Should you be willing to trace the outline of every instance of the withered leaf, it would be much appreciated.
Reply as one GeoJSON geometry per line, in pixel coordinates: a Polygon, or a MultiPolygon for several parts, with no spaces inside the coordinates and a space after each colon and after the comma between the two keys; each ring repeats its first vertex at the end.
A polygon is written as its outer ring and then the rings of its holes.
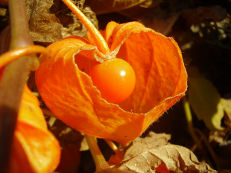
{"type": "MultiPolygon", "coordinates": [[[[223,131],[211,131],[209,135],[209,142],[214,144],[214,143],[219,145],[219,147],[222,147],[231,145],[231,140],[229,139],[230,133],[230,132],[228,129],[227,131],[225,130],[223,131]]],[[[231,159],[231,158],[229,159],[230,161],[231,159]]]]}
{"type": "Polygon", "coordinates": [[[132,142],[132,147],[129,147],[126,152],[124,156],[124,161],[134,157],[139,154],[149,150],[153,148],[157,148],[164,145],[168,144],[168,142],[170,139],[171,138],[169,134],[165,134],[163,133],[159,134],[152,132],[151,132],[144,138],[140,138],[140,137],[136,139],[132,142]]]}
{"type": "MultiPolygon", "coordinates": [[[[154,132],[151,136],[153,139],[153,141],[160,139],[165,142],[161,142],[159,146],[154,144],[152,148],[149,148],[145,143],[151,140],[149,136],[147,140],[146,138],[138,138],[140,144],[143,139],[144,143],[142,147],[142,152],[139,151],[141,146],[136,144],[132,145],[130,149],[127,152],[133,151],[133,155],[125,153],[125,157],[122,163],[118,167],[119,169],[133,171],[139,173],[156,172],[156,169],[161,165],[165,165],[167,169],[172,172],[207,172],[212,173],[217,171],[212,169],[209,165],[203,162],[199,162],[197,158],[193,153],[193,152],[186,148],[178,145],[174,145],[169,143],[165,143],[169,138],[169,136],[165,134],[154,134],[154,132]],[[136,150],[138,150],[138,154],[134,154],[136,150]]],[[[158,143],[157,141],[153,143],[158,143]]]]}
{"type": "Polygon", "coordinates": [[[143,4],[147,6],[147,4],[151,4],[150,0],[86,0],[86,4],[90,6],[93,10],[95,12],[98,14],[108,13],[122,10],[126,9],[139,5],[143,4]]]}
{"type": "MultiPolygon", "coordinates": [[[[65,37],[72,35],[84,36],[85,35],[87,31],[85,27],[82,24],[65,6],[61,1],[46,0],[42,1],[36,0],[28,0],[26,2],[29,21],[30,34],[31,34],[33,41],[49,43],[57,41],[65,37]]],[[[86,16],[89,17],[93,24],[98,25],[96,17],[89,7],[85,7],[87,8],[82,9],[86,16]]]]}

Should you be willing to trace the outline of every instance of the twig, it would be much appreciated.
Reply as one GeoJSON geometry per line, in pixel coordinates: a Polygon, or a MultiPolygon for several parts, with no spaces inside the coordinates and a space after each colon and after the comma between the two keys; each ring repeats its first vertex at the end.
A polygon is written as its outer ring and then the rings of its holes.
{"type": "Polygon", "coordinates": [[[106,161],[97,144],[97,142],[95,138],[87,135],[85,135],[86,140],[89,146],[91,154],[95,163],[96,169],[96,171],[99,171],[104,169],[109,168],[109,164],[106,161]]]}

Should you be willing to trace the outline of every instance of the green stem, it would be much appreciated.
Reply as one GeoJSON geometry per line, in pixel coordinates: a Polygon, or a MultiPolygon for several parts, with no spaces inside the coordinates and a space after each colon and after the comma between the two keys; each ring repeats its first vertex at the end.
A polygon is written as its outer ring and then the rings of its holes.
{"type": "Polygon", "coordinates": [[[193,126],[192,120],[192,116],[189,102],[188,101],[185,97],[183,100],[183,101],[185,113],[188,124],[189,131],[194,141],[197,145],[199,149],[203,151],[201,140],[202,139],[203,142],[210,154],[212,158],[215,163],[216,167],[219,169],[220,167],[219,160],[216,155],[214,151],[210,145],[207,139],[203,133],[198,129],[195,129],[193,126]],[[202,138],[200,140],[196,134],[196,133],[202,138]]]}
{"type": "MultiPolygon", "coordinates": [[[[4,68],[3,74],[2,78],[0,82],[0,172],[5,173],[9,172],[9,162],[10,156],[11,146],[13,139],[14,131],[17,119],[18,112],[22,94],[31,66],[34,62],[34,58],[30,58],[25,56],[11,63],[4,68]]],[[[21,47],[28,46],[33,44],[29,34],[28,24],[27,22],[25,6],[25,0],[9,0],[10,21],[11,35],[11,41],[10,48],[13,49],[21,47]]]]}
{"type": "Polygon", "coordinates": [[[201,150],[202,148],[202,146],[200,140],[195,133],[192,121],[192,116],[190,106],[188,101],[185,97],[183,100],[183,102],[184,108],[187,122],[188,124],[188,128],[189,132],[191,135],[194,141],[198,146],[201,150]]]}
{"type": "Polygon", "coordinates": [[[85,136],[85,137],[89,146],[91,154],[95,163],[96,169],[96,171],[99,171],[104,169],[109,168],[109,164],[106,161],[97,144],[97,140],[93,137],[86,135],[85,136]]]}

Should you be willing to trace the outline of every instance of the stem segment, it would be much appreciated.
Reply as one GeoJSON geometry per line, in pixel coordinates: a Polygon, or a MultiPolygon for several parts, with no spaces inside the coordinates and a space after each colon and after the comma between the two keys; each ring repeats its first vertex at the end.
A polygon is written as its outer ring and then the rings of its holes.
{"type": "Polygon", "coordinates": [[[45,53],[46,50],[47,49],[41,46],[31,45],[33,46],[29,46],[21,48],[20,48],[13,50],[9,51],[5,53],[0,56],[0,68],[4,66],[13,61],[22,56],[31,54],[36,53],[45,53]]]}
{"type": "Polygon", "coordinates": [[[185,98],[184,97],[183,102],[184,108],[187,122],[188,124],[188,128],[189,132],[191,135],[195,143],[198,145],[199,149],[203,150],[202,149],[202,145],[200,141],[195,133],[192,122],[192,116],[189,103],[187,99],[185,98]]]}
{"type": "Polygon", "coordinates": [[[215,163],[217,168],[219,169],[220,167],[219,161],[214,151],[207,140],[207,139],[203,133],[198,129],[194,129],[192,121],[192,116],[189,102],[188,101],[185,97],[183,101],[185,113],[188,124],[189,131],[194,141],[198,146],[199,149],[203,151],[203,149],[202,144],[203,141],[212,158],[215,163]],[[201,138],[202,138],[202,142],[201,143],[201,141],[198,137],[196,133],[198,133],[201,138]]]}
{"type": "Polygon", "coordinates": [[[119,151],[118,146],[117,148],[116,144],[109,140],[105,140],[105,141],[112,150],[116,153],[119,151]]]}
{"type": "Polygon", "coordinates": [[[71,0],[62,0],[67,6],[79,19],[84,25],[90,33],[94,40],[96,44],[98,49],[104,54],[106,54],[110,52],[110,50],[107,44],[107,43],[103,37],[100,33],[91,22],[77,7],[73,4],[71,0]]]}
{"type": "Polygon", "coordinates": [[[95,138],[87,135],[85,135],[85,137],[89,146],[91,154],[95,163],[96,169],[96,171],[99,171],[104,169],[109,168],[109,166],[100,150],[97,144],[97,142],[95,138]]]}
{"type": "MultiPolygon", "coordinates": [[[[29,57],[24,56],[11,63],[4,68],[3,75],[0,82],[0,172],[5,173],[9,172],[9,165],[11,146],[13,139],[15,126],[17,121],[17,117],[22,94],[29,72],[34,61],[34,59],[29,57]]],[[[24,47],[33,44],[29,34],[28,24],[27,22],[25,6],[25,0],[9,0],[10,23],[11,33],[11,41],[10,48],[15,49],[20,47],[24,47]]]]}

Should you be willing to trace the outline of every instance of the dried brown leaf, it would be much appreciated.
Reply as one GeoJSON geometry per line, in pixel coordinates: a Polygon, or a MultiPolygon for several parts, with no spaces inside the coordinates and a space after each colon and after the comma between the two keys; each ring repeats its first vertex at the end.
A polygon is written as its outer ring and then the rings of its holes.
{"type": "Polygon", "coordinates": [[[157,168],[161,165],[165,165],[168,170],[172,172],[207,172],[211,173],[216,171],[212,169],[209,165],[203,162],[199,162],[197,158],[192,151],[182,146],[172,144],[168,143],[169,135],[163,134],[158,134],[152,133],[149,137],[143,138],[139,138],[135,140],[133,145],[129,148],[125,154],[124,160],[118,167],[119,169],[132,171],[140,173],[157,172],[157,168]]]}
{"type": "Polygon", "coordinates": [[[139,5],[144,5],[146,7],[150,5],[151,5],[152,1],[150,0],[86,0],[86,4],[90,6],[93,10],[94,11],[98,14],[108,13],[122,10],[126,9],[139,5]]]}
{"type": "Polygon", "coordinates": [[[123,161],[128,160],[144,152],[154,148],[158,148],[159,147],[167,144],[170,139],[171,138],[169,134],[165,134],[163,133],[159,134],[152,132],[150,132],[148,136],[144,138],[140,138],[140,137],[133,141],[132,146],[128,148],[124,156],[124,157],[123,161]]]}
{"type": "Polygon", "coordinates": [[[222,146],[227,146],[231,145],[231,140],[229,140],[230,130],[226,130],[222,131],[211,131],[209,136],[209,140],[211,144],[212,142],[217,144],[221,147],[222,146]]]}
{"type": "MultiPolygon", "coordinates": [[[[27,6],[27,10],[29,21],[30,33],[32,37],[33,41],[44,42],[48,43],[57,41],[65,37],[72,35],[84,36],[87,31],[83,25],[65,6],[61,1],[51,0],[46,0],[42,1],[38,0],[26,0],[27,6]]],[[[89,7],[84,8],[84,10],[82,6],[83,13],[88,17],[89,17],[93,24],[98,25],[96,17],[89,7]]]]}

